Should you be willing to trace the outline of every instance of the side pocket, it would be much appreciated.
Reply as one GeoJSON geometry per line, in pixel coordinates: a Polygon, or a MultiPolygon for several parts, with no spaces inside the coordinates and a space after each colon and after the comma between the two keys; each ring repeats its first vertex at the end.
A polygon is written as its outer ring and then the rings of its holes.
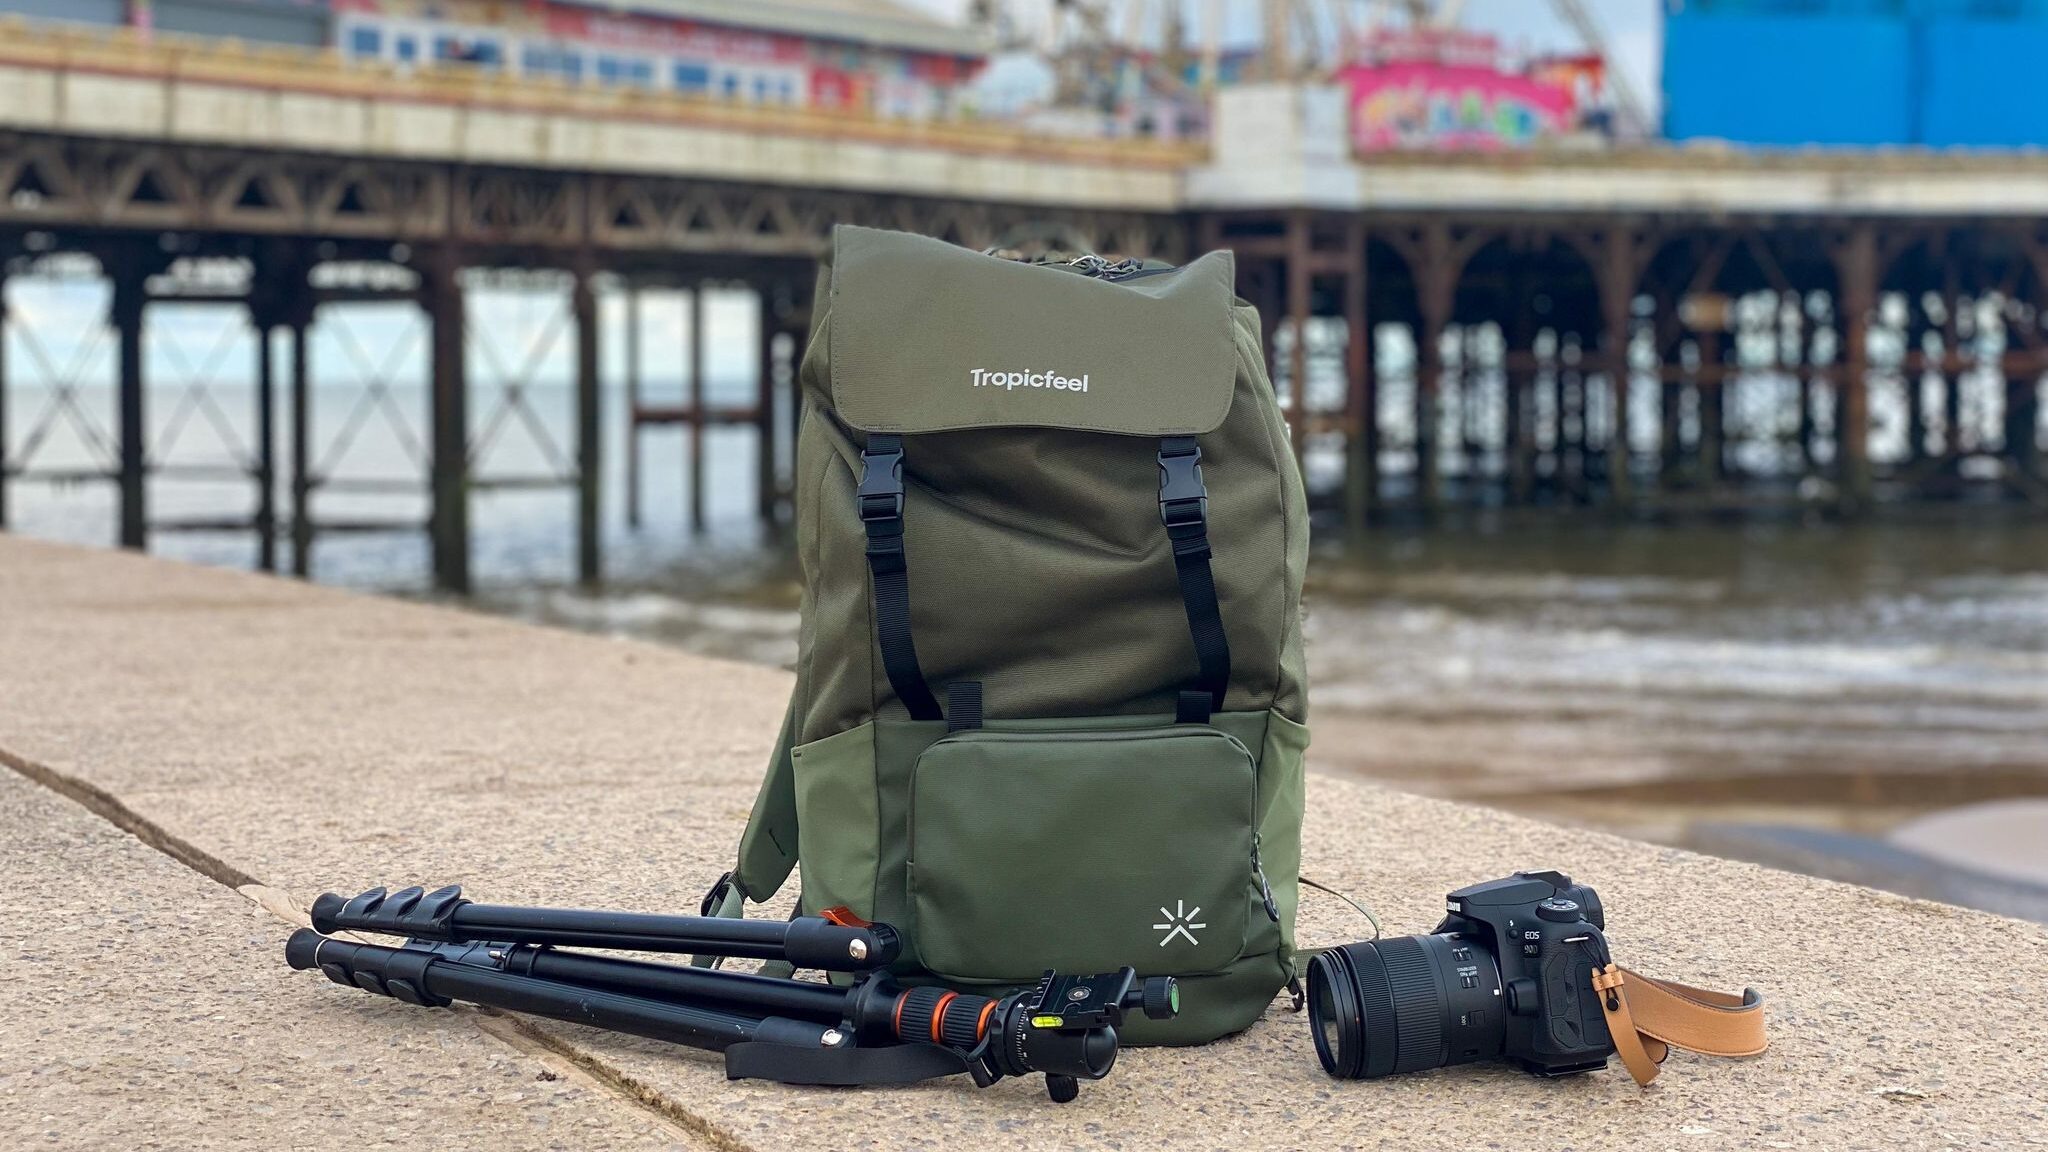
{"type": "Polygon", "coordinates": [[[1265,871],[1280,912],[1283,960],[1292,965],[1301,857],[1301,829],[1304,811],[1304,758],[1311,739],[1308,728],[1273,710],[1269,713],[1259,763],[1260,838],[1265,871]]]}
{"type": "Polygon", "coordinates": [[[872,722],[797,747],[791,751],[797,805],[799,862],[804,904],[808,911],[844,905],[865,918],[874,916],[880,829],[872,722]]]}

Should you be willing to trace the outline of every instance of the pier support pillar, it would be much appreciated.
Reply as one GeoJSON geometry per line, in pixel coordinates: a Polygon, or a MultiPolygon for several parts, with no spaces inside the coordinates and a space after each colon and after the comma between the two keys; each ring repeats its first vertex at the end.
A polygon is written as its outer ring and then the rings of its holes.
{"type": "Polygon", "coordinates": [[[1658,419],[1655,488],[1660,495],[1668,493],[1677,478],[1677,464],[1682,448],[1682,428],[1683,384],[1678,374],[1684,351],[1683,333],[1684,309],[1667,284],[1655,292],[1652,324],[1656,371],[1655,391],[1658,398],[1658,419]]]}
{"type": "Polygon", "coordinates": [[[2039,414],[2039,386],[2037,376],[2008,372],[2005,376],[2005,402],[2003,426],[2003,450],[2011,466],[2025,476],[2035,476],[2039,414]]]}
{"type": "Polygon", "coordinates": [[[776,350],[781,320],[774,286],[763,285],[757,293],[757,382],[754,413],[756,440],[757,515],[762,523],[772,525],[776,522],[778,465],[775,430],[775,406],[778,370],[776,350]]]}
{"type": "MultiPolygon", "coordinates": [[[[2017,344],[2027,354],[2026,365],[2010,383],[2008,396],[2007,451],[2023,476],[2044,479],[2039,441],[2041,412],[2042,340],[2038,317],[2028,322],[2028,330],[2024,339],[2010,340],[2008,344],[2017,344]]],[[[2048,292],[2048,247],[2034,240],[2028,244],[2028,257],[2037,291],[2048,292]]]]}
{"type": "Polygon", "coordinates": [[[1441,478],[1437,444],[1441,422],[1441,399],[1446,371],[1441,344],[1454,310],[1456,289],[1463,263],[1453,251],[1449,225],[1438,220],[1425,224],[1409,258],[1418,297],[1417,359],[1413,422],[1414,426],[1417,501],[1425,515],[1434,514],[1441,500],[1441,478]]]}
{"type": "Polygon", "coordinates": [[[1366,234],[1362,222],[1354,220],[1347,227],[1345,239],[1345,274],[1343,294],[1347,339],[1346,351],[1347,389],[1347,459],[1345,473],[1345,508],[1347,540],[1354,544],[1361,540],[1369,522],[1379,489],[1377,399],[1371,322],[1368,312],[1368,279],[1366,234]]]}
{"type": "Polygon", "coordinates": [[[704,460],[706,411],[705,396],[705,378],[707,358],[705,283],[701,281],[693,285],[690,293],[689,356],[690,373],[687,403],[688,419],[688,452],[689,519],[692,532],[702,532],[706,522],[705,488],[707,471],[704,460]]]}
{"type": "Polygon", "coordinates": [[[11,475],[9,459],[8,390],[6,343],[8,319],[4,265],[0,265],[0,530],[5,530],[9,523],[9,497],[8,486],[11,475]]]}
{"type": "Polygon", "coordinates": [[[465,344],[465,302],[458,277],[459,265],[456,254],[446,249],[430,252],[421,265],[423,302],[428,314],[431,334],[432,444],[431,484],[432,506],[430,525],[434,581],[441,590],[465,595],[471,588],[468,503],[469,485],[465,344]]]}
{"type": "MultiPolygon", "coordinates": [[[[255,459],[256,506],[254,520],[258,549],[258,569],[269,573],[278,569],[278,519],[277,488],[279,476],[277,448],[278,381],[275,366],[275,335],[281,328],[293,331],[295,378],[298,366],[297,329],[310,300],[305,271],[292,250],[269,246],[262,251],[249,290],[249,319],[256,336],[255,459]]],[[[294,438],[298,433],[301,400],[297,395],[294,381],[294,438]]],[[[295,457],[295,473],[303,470],[303,464],[295,457]]]]}
{"type": "MultiPolygon", "coordinates": [[[[1962,389],[1968,373],[1963,356],[1963,341],[1960,330],[1960,313],[1962,302],[1958,271],[1952,263],[1944,267],[1943,301],[1945,320],[1942,336],[1942,361],[1940,370],[1943,400],[1944,454],[1949,476],[1959,477],[1962,447],[1962,389]]],[[[1937,251],[1947,253],[1946,241],[1937,241],[1937,251]]]]}
{"type": "Polygon", "coordinates": [[[1536,415],[1534,390],[1536,385],[1535,344],[1537,321],[1532,300],[1531,277],[1519,270],[1512,280],[1509,316],[1502,325],[1503,342],[1502,373],[1504,396],[1504,449],[1507,455],[1507,494],[1510,504],[1529,504],[1533,494],[1536,447],[1535,436],[1536,415]]]}
{"type": "Polygon", "coordinates": [[[1310,219],[1306,213],[1297,213],[1290,217],[1287,230],[1286,283],[1287,310],[1293,334],[1289,366],[1290,386],[1286,416],[1297,467],[1301,466],[1305,453],[1307,404],[1308,326],[1312,302],[1312,243],[1310,219]]]}
{"type": "Polygon", "coordinates": [[[1879,274],[1875,228],[1867,223],[1858,225],[1836,243],[1834,254],[1840,290],[1840,323],[1843,329],[1844,351],[1837,429],[1842,482],[1840,496],[1844,511],[1855,514],[1868,509],[1873,488],[1869,458],[1868,333],[1875,307],[1879,274]]]}
{"type": "Polygon", "coordinates": [[[597,303],[593,284],[594,266],[586,256],[575,268],[571,304],[577,339],[576,378],[577,408],[577,547],[579,580],[588,586],[602,580],[602,419],[599,368],[599,327],[597,303]]]}
{"type": "Polygon", "coordinates": [[[251,320],[255,336],[256,356],[255,408],[256,444],[255,480],[257,501],[254,518],[258,549],[257,566],[262,571],[275,572],[277,568],[275,414],[276,399],[272,339],[274,331],[273,318],[258,306],[253,308],[251,320]]]}
{"type": "Polygon", "coordinates": [[[309,355],[309,331],[313,317],[311,299],[301,286],[298,306],[291,310],[286,325],[290,338],[291,355],[288,386],[292,398],[290,514],[291,574],[302,579],[310,576],[310,560],[314,532],[311,508],[311,495],[314,483],[311,447],[312,408],[310,394],[309,355]]]}
{"type": "Polygon", "coordinates": [[[1701,331],[1698,341],[1699,362],[1695,388],[1699,425],[1700,481],[1703,487],[1714,489],[1719,487],[1725,476],[1725,387],[1729,374],[1724,371],[1721,356],[1721,330],[1715,328],[1701,331]]]}
{"type": "MultiPolygon", "coordinates": [[[[1632,390],[1632,368],[1630,359],[1633,319],[1633,302],[1653,243],[1642,231],[1629,227],[1617,227],[1605,231],[1596,273],[1601,315],[1600,356],[1601,373],[1606,377],[1611,427],[1607,449],[1609,497],[1618,508],[1627,508],[1632,496],[1632,458],[1629,413],[1632,390]]],[[[1591,436],[1584,435],[1585,451],[1591,452],[1591,436]]]]}
{"type": "Polygon", "coordinates": [[[1924,355],[1924,336],[1926,329],[1923,311],[1918,300],[1909,300],[1906,318],[1904,367],[1902,374],[1905,415],[1905,461],[1910,475],[1927,454],[1928,434],[1925,406],[1925,361],[1915,363],[1914,357],[1924,355]]]}
{"type": "Polygon", "coordinates": [[[117,332],[119,439],[119,544],[125,548],[141,550],[147,547],[147,434],[142,355],[143,324],[145,319],[147,270],[138,263],[117,260],[110,267],[113,288],[110,319],[117,332]]]}
{"type": "Polygon", "coordinates": [[[642,377],[641,335],[642,313],[642,292],[639,285],[630,283],[625,288],[625,405],[627,412],[627,431],[625,451],[625,490],[626,521],[629,528],[638,529],[641,525],[641,411],[640,404],[642,377]]]}

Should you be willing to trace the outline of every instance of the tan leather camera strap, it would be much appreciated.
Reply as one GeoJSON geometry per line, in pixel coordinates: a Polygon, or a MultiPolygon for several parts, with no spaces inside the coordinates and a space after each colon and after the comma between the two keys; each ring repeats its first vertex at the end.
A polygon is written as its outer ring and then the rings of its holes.
{"type": "Polygon", "coordinates": [[[1594,971],[1591,982],[1603,1005],[1611,1038],[1625,1066],[1640,1086],[1649,1084],[1673,1045],[1704,1054],[1727,1057],[1744,1057],[1760,1054],[1767,1048],[1762,996],[1752,988],[1738,996],[1650,978],[1611,963],[1594,971]]]}

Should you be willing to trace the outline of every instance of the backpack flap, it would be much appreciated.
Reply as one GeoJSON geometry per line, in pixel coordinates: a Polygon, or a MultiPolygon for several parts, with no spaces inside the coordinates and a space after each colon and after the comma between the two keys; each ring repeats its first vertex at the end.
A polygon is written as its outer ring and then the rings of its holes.
{"type": "Polygon", "coordinates": [[[833,406],[844,423],[866,432],[927,433],[1008,427],[1037,427],[1152,437],[1205,434],[1221,424],[1230,410],[1237,364],[1232,334],[1234,264],[1228,252],[1211,253],[1182,268],[1116,281],[1091,278],[1059,266],[1030,265],[986,256],[923,236],[844,226],[835,230],[829,338],[833,406]]]}

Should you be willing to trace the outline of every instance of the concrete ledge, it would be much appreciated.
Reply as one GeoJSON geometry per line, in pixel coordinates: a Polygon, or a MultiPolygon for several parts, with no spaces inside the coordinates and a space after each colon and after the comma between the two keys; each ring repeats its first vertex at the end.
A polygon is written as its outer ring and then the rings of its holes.
{"type": "Polygon", "coordinates": [[[507,1149],[703,1147],[702,1141],[659,1115],[624,1104],[594,1080],[545,1050],[483,1034],[472,1017],[438,1014],[417,1018],[398,1003],[366,997],[344,1007],[299,973],[247,962],[253,953],[278,951],[288,928],[260,906],[163,856],[81,808],[13,773],[0,773],[0,885],[7,893],[8,914],[0,920],[0,983],[9,999],[0,1039],[0,1145],[10,1148],[415,1147],[427,1133],[458,1130],[480,1145],[507,1149]]]}
{"type": "MultiPolygon", "coordinates": [[[[486,899],[658,910],[685,907],[728,860],[789,685],[782,672],[256,577],[0,538],[0,755],[45,787],[84,797],[190,863],[281,887],[299,896],[384,882],[460,880],[486,899]]],[[[725,1147],[1245,1148],[2020,1147],[2044,1139],[2043,1059],[2048,1056],[2048,933],[2034,925],[1318,777],[1310,782],[1307,873],[1375,904],[1394,933],[1427,929],[1447,888],[1521,866],[1560,866],[1603,890],[1619,957],[1646,972],[1717,987],[1760,986],[1772,1002],[1773,1051],[1751,1062],[1674,1055],[1654,1088],[1641,1092],[1619,1070],[1547,1083],[1496,1067],[1471,1067],[1372,1083],[1333,1083],[1319,1071],[1303,1021],[1277,1009],[1245,1035],[1201,1049],[1133,1052],[1071,1107],[1051,1108],[1030,1084],[820,1092],[724,1081],[714,1060],[693,1052],[551,1024],[533,1030],[583,1065],[628,1108],[655,1107],[725,1147]]],[[[137,1143],[158,1098],[201,1082],[229,1091],[300,1044],[417,1046],[480,1014],[391,1010],[280,966],[281,921],[205,942],[198,980],[236,986],[279,1029],[230,1044],[231,1028],[195,1013],[179,1025],[221,1043],[193,1046],[186,1080],[143,1079],[120,1111],[73,1083],[89,1039],[56,1031],[40,1042],[48,1079],[21,1080],[19,1044],[5,1048],[7,1085],[36,1112],[35,1132],[99,1125],[100,1145],[137,1143]]],[[[17,863],[43,891],[72,887],[71,908],[122,907],[77,874],[93,861],[35,847],[17,863]]],[[[1366,935],[1354,912],[1311,893],[1301,928],[1311,945],[1366,935]]],[[[365,1070],[350,1083],[309,1085],[309,1109],[412,1086],[399,1072],[365,1070]]],[[[169,907],[130,904],[128,929],[142,939],[195,938],[200,926],[169,907]]],[[[46,802],[4,810],[10,844],[80,815],[46,802]]],[[[485,1073],[429,1052],[452,1075],[425,1088],[438,1102],[457,1098],[485,1073]]],[[[108,958],[86,955],[48,987],[107,979],[108,958]]],[[[281,1143],[223,1121],[189,1143],[281,1143]]],[[[439,1124],[438,1138],[488,1135],[483,1117],[439,1124]]]]}

